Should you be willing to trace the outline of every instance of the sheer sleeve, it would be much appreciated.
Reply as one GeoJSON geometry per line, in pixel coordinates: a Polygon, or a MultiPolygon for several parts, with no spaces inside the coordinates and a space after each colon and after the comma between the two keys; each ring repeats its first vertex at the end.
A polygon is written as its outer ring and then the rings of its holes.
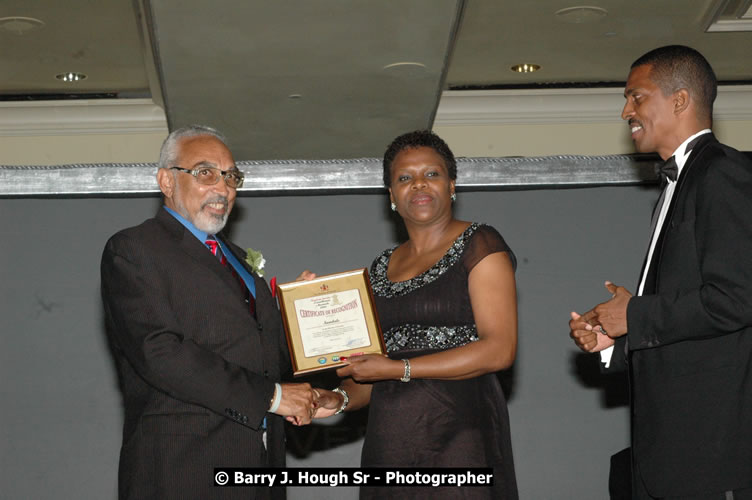
{"type": "Polygon", "coordinates": [[[500,252],[506,252],[511,260],[514,269],[516,270],[516,257],[501,235],[493,227],[484,224],[479,226],[477,230],[474,232],[462,257],[462,264],[468,275],[478,262],[490,254],[500,252]]]}

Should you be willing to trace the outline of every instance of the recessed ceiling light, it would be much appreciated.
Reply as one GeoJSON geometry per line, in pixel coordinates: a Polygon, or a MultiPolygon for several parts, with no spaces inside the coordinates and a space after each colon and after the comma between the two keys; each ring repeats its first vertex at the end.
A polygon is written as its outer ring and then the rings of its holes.
{"type": "Polygon", "coordinates": [[[572,7],[566,8],[560,10],[555,13],[556,18],[560,21],[575,24],[581,24],[594,22],[598,21],[607,15],[608,11],[600,7],[588,6],[576,6],[572,7]]]}
{"type": "Polygon", "coordinates": [[[42,21],[35,18],[16,16],[9,17],[0,18],[0,28],[18,35],[23,35],[33,30],[40,28],[46,24],[42,21]]]}
{"type": "Polygon", "coordinates": [[[296,93],[288,95],[289,100],[290,99],[301,99],[302,97],[302,95],[300,94],[294,94],[296,93]]]}
{"type": "Polygon", "coordinates": [[[65,72],[67,73],[62,73],[55,76],[56,79],[66,82],[74,82],[83,80],[87,78],[86,74],[75,72],[65,72]]]}
{"type": "Polygon", "coordinates": [[[540,65],[529,63],[523,63],[521,64],[517,64],[511,67],[510,69],[515,72],[522,73],[531,73],[537,71],[541,69],[540,65]]]}

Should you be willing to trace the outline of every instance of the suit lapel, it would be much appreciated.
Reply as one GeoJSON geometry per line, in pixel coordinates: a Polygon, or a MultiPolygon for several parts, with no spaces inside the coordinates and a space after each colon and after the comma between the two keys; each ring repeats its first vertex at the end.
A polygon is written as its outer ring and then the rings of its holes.
{"type": "Polygon", "coordinates": [[[222,243],[224,251],[229,251],[246,270],[253,276],[253,273],[246,261],[246,256],[241,254],[241,250],[235,245],[231,243],[224,233],[219,233],[216,238],[222,243]]]}
{"type": "MultiPolygon", "coordinates": [[[[246,260],[246,256],[241,248],[231,243],[224,234],[221,233],[216,236],[223,246],[223,248],[227,253],[228,251],[250,276],[253,282],[245,285],[248,288],[253,288],[254,292],[258,288],[257,283],[257,277],[246,260]]],[[[247,278],[240,273],[237,273],[242,276],[241,280],[245,281],[247,278]]],[[[228,261],[228,266],[232,266],[231,265],[228,261]]]]}
{"type": "Polygon", "coordinates": [[[197,261],[199,265],[212,271],[217,277],[223,281],[233,290],[238,290],[239,285],[236,279],[228,269],[223,266],[219,261],[207,248],[204,243],[200,241],[177,220],[164,209],[160,209],[156,218],[165,228],[175,241],[179,249],[197,261]]]}
{"type": "Polygon", "coordinates": [[[266,322],[263,316],[270,311],[277,312],[277,307],[266,283],[257,273],[253,271],[245,259],[245,255],[242,254],[243,250],[239,247],[228,240],[224,234],[217,235],[228,249],[248,272],[254,281],[255,287],[255,313],[259,324],[266,322]]]}

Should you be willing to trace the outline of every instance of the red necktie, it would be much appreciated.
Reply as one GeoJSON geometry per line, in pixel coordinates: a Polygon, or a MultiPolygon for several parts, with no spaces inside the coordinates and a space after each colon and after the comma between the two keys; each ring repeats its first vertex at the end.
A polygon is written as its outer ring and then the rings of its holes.
{"type": "MultiPolygon", "coordinates": [[[[214,239],[207,239],[205,243],[214,256],[219,258],[220,262],[223,266],[227,266],[227,260],[220,248],[218,242],[214,239]]],[[[247,302],[249,305],[250,312],[255,316],[255,298],[250,294],[246,285],[231,265],[230,270],[235,278],[239,281],[247,296],[247,302]]]]}
{"type": "Polygon", "coordinates": [[[227,260],[224,255],[223,255],[218,243],[215,239],[207,239],[205,242],[209,248],[213,255],[219,258],[220,262],[223,266],[226,266],[227,260]]]}

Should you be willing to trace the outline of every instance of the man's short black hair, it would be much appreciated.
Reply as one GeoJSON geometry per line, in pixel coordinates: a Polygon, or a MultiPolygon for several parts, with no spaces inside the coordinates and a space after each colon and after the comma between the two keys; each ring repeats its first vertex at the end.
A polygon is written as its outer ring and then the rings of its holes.
{"type": "Polygon", "coordinates": [[[444,140],[430,130],[419,130],[403,134],[394,139],[385,152],[383,160],[383,178],[384,184],[387,188],[391,187],[391,166],[396,156],[403,151],[407,149],[423,147],[429,147],[442,157],[446,165],[450,180],[456,180],[456,161],[453,153],[444,140]]]}
{"type": "Polygon", "coordinates": [[[707,60],[696,50],[687,46],[671,45],[655,49],[643,55],[634,62],[631,67],[633,69],[639,66],[651,65],[650,78],[661,90],[664,96],[668,96],[683,88],[688,90],[691,97],[697,105],[698,118],[712,119],[713,104],[717,94],[717,81],[715,73],[707,60]]]}

